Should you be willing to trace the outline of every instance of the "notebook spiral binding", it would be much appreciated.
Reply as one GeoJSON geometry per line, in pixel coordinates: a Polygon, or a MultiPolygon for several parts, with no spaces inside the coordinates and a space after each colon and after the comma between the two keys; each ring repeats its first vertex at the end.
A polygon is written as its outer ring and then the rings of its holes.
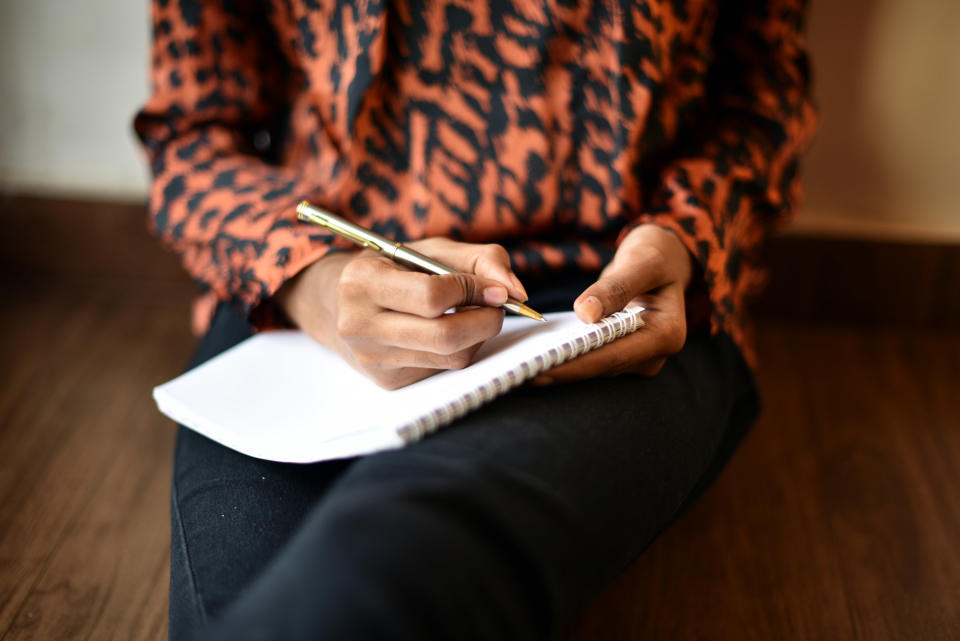
{"type": "Polygon", "coordinates": [[[397,433],[406,442],[413,442],[474,410],[545,371],[634,331],[645,324],[641,316],[635,309],[629,308],[615,313],[596,323],[589,333],[555,347],[499,377],[453,400],[422,418],[398,428],[397,433]]]}

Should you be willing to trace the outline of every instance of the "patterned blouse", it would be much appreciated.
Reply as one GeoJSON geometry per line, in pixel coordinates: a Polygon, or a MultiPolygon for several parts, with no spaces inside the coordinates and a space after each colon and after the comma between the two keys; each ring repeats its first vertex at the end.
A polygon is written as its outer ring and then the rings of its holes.
{"type": "Polygon", "coordinates": [[[770,226],[794,210],[799,194],[798,157],[810,139],[815,122],[803,32],[805,0],[638,0],[153,0],[152,96],[134,120],[155,175],[150,197],[151,227],[206,289],[206,301],[230,300],[261,323],[271,295],[290,277],[343,242],[295,219],[295,204],[305,198],[399,241],[435,236],[506,246],[519,277],[543,277],[573,269],[597,273],[611,258],[619,240],[634,225],[652,222],[675,230],[694,257],[710,301],[711,328],[726,331],[749,352],[742,305],[763,279],[756,252],[770,226]]]}

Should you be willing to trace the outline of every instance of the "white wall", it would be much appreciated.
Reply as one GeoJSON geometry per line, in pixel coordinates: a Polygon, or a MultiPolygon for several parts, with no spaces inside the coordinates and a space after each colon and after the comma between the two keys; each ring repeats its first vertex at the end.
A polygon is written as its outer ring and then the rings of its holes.
{"type": "Polygon", "coordinates": [[[0,189],[39,194],[48,193],[129,199],[143,199],[147,182],[146,168],[133,142],[130,125],[133,114],[147,96],[148,0],[0,0],[0,189]]]}
{"type": "MultiPolygon", "coordinates": [[[[799,230],[855,236],[884,236],[960,240],[960,37],[960,2],[954,0],[813,0],[809,28],[823,122],[805,166],[809,198],[796,226],[799,230]]],[[[20,192],[73,194],[130,199],[143,198],[147,175],[130,133],[130,118],[147,93],[148,0],[0,0],[0,188],[20,192]]]]}

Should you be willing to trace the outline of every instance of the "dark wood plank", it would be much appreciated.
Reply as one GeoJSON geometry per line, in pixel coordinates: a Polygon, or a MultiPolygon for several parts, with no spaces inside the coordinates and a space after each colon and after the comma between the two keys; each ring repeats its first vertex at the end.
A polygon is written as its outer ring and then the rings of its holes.
{"type": "Polygon", "coordinates": [[[172,281],[185,279],[174,254],[160,250],[158,242],[148,233],[146,207],[142,203],[40,198],[0,194],[0,266],[8,273],[12,270],[28,276],[47,275],[145,281],[164,280],[172,281]]]}
{"type": "Polygon", "coordinates": [[[186,316],[189,294],[170,306],[169,293],[161,291],[153,305],[146,287],[129,298],[102,283],[32,284],[4,282],[9,294],[0,323],[0,352],[7,356],[0,384],[0,625],[3,639],[64,638],[161,638],[165,637],[168,552],[168,491],[173,425],[157,414],[149,395],[151,386],[177,373],[186,361],[191,345],[186,316]]]}
{"type": "Polygon", "coordinates": [[[762,351],[768,359],[760,381],[765,400],[765,413],[714,488],[577,620],[564,641],[656,639],[927,639],[960,639],[960,450],[960,335],[877,329],[767,325],[761,333],[762,351]]]}
{"type": "Polygon", "coordinates": [[[771,268],[770,285],[753,307],[760,316],[782,320],[795,320],[815,323],[838,322],[939,329],[960,329],[960,245],[947,243],[919,243],[864,240],[797,235],[773,237],[765,252],[766,262],[771,268]]]}

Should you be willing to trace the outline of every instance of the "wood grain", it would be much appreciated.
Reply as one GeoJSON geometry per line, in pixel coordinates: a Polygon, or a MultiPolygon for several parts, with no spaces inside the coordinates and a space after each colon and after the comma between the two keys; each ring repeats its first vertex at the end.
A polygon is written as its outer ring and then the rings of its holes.
{"type": "Polygon", "coordinates": [[[760,376],[765,408],[760,420],[713,489],[585,612],[562,639],[569,641],[664,639],[871,639],[960,639],[960,394],[960,337],[956,334],[847,327],[766,324],[761,328],[761,347],[767,361],[760,376]]]}
{"type": "MultiPolygon", "coordinates": [[[[960,333],[928,307],[908,312],[879,300],[863,317],[834,315],[851,323],[827,322],[832,304],[844,310],[843,291],[857,282],[848,274],[798,270],[791,257],[803,256],[804,246],[780,245],[780,273],[820,307],[803,311],[787,292],[773,291],[759,330],[765,412],[713,489],[561,634],[561,641],[834,639],[958,639],[960,633],[960,333]],[[809,322],[788,324],[779,319],[793,316],[809,322]]],[[[178,373],[189,355],[188,306],[194,288],[146,232],[141,206],[38,202],[0,197],[0,547],[0,641],[31,639],[165,639],[168,566],[168,494],[173,426],[156,412],[148,392],[153,385],[178,373]]],[[[947,319],[958,302],[943,295],[952,284],[957,247],[915,254],[905,270],[925,283],[914,302],[931,304],[939,295],[947,319]]],[[[841,246],[806,245],[813,264],[842,259],[841,246]]],[[[891,247],[862,247],[863,265],[885,262],[891,247]]],[[[909,289],[910,280],[887,281],[909,289]]]]}
{"type": "Polygon", "coordinates": [[[165,637],[168,570],[168,493],[173,427],[155,412],[149,393],[151,386],[177,373],[186,361],[192,341],[186,329],[188,294],[171,307],[166,293],[154,304],[143,304],[149,293],[142,288],[132,297],[102,283],[27,283],[4,280],[1,284],[7,295],[0,321],[0,352],[4,365],[0,375],[0,635],[4,639],[159,639],[165,637]]]}
{"type": "Polygon", "coordinates": [[[899,327],[960,330],[960,245],[948,243],[919,243],[832,238],[807,235],[785,235],[772,238],[765,251],[765,262],[771,269],[771,282],[753,308],[763,318],[801,321],[813,323],[836,322],[899,327]]]}

